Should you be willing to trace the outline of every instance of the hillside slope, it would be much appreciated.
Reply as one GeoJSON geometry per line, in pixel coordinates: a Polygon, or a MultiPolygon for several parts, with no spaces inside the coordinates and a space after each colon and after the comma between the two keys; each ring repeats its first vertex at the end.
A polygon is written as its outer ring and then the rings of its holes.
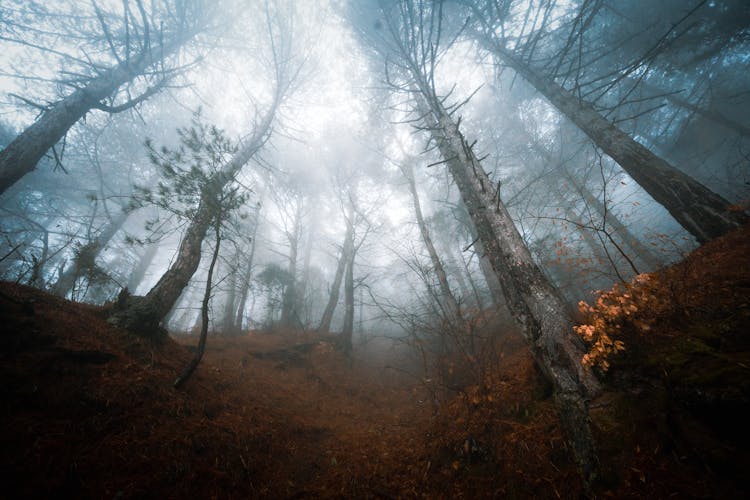
{"type": "MultiPolygon", "coordinates": [[[[536,370],[523,342],[510,332],[499,332],[502,348],[482,387],[469,385],[445,396],[437,406],[423,380],[410,374],[404,350],[376,341],[359,348],[351,365],[327,339],[302,334],[258,333],[236,338],[210,337],[205,359],[183,390],[173,390],[171,383],[190,357],[191,337],[179,337],[157,345],[108,326],[101,309],[65,301],[28,287],[0,283],[0,398],[0,468],[3,479],[2,497],[300,498],[304,497],[373,498],[578,498],[582,489],[563,439],[549,391],[536,370]]],[[[602,376],[607,391],[592,404],[592,419],[599,441],[603,473],[594,493],[603,497],[742,497],[747,491],[742,476],[749,464],[745,426],[749,416],[750,232],[746,228],[706,245],[658,277],[661,308],[641,310],[634,325],[650,324],[648,332],[625,326],[621,331],[627,350],[612,358],[612,367],[602,376]]]]}

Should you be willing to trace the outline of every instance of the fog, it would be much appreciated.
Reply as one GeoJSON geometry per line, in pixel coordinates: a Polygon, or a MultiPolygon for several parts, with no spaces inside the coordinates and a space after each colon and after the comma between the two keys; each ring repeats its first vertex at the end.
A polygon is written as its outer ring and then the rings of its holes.
{"type": "MultiPolygon", "coordinates": [[[[250,1],[114,1],[5,1],[0,9],[0,148],[4,146],[0,278],[36,286],[73,300],[101,304],[114,301],[125,287],[133,296],[146,296],[182,258],[178,248],[201,217],[207,180],[222,170],[231,177],[222,187],[237,198],[234,206],[212,213],[199,237],[199,263],[159,321],[172,332],[199,331],[201,304],[218,228],[222,239],[210,295],[210,331],[236,334],[277,328],[318,329],[335,284],[341,288],[329,329],[335,333],[345,328],[347,306],[353,309],[353,337],[407,336],[447,315],[443,295],[450,293],[465,317],[493,308],[505,309],[491,265],[482,266],[487,242],[478,237],[474,209],[468,211],[434,127],[456,126],[492,185],[481,189],[496,190],[533,262],[571,308],[601,290],[673,262],[707,238],[674,215],[685,208],[658,193],[667,180],[634,173],[608,147],[631,147],[585,131],[518,67],[525,66],[675,170],[686,175],[726,205],[745,207],[749,194],[748,9],[744,2],[515,2],[478,2],[250,1]],[[219,128],[232,148],[211,166],[207,150],[189,149],[170,161],[183,168],[170,176],[149,153],[146,141],[163,154],[186,146],[177,131],[198,123],[219,128]],[[88,92],[88,106],[57,132],[46,129],[21,137],[74,94],[88,92]],[[97,95],[90,86],[120,64],[131,73],[97,95]],[[18,152],[34,141],[49,145],[19,173],[8,173],[22,163],[18,152]],[[454,124],[424,121],[432,104],[446,107],[454,124]],[[420,228],[404,168],[412,169],[423,221],[420,228]],[[351,266],[351,297],[345,298],[346,276],[336,281],[337,268],[351,266]],[[225,170],[237,149],[249,151],[237,169],[225,170]],[[180,175],[193,191],[178,192],[180,175]],[[439,259],[447,281],[443,283],[434,258],[439,259]]],[[[684,204],[701,206],[703,193],[684,204]]]]}

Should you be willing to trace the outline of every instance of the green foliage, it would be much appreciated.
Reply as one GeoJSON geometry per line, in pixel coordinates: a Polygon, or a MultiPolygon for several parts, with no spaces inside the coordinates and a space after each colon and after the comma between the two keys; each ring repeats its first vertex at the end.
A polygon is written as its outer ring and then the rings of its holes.
{"type": "Polygon", "coordinates": [[[257,276],[256,280],[263,286],[269,289],[275,289],[277,288],[282,289],[292,283],[293,278],[287,269],[280,267],[277,263],[272,263],[267,265],[257,276]]]}
{"type": "MultiPolygon", "coordinates": [[[[161,178],[155,186],[136,186],[130,209],[137,208],[148,205],[154,206],[185,219],[194,218],[200,209],[207,204],[212,214],[220,220],[224,220],[229,212],[242,206],[247,200],[247,194],[241,193],[239,187],[231,182],[224,170],[226,165],[237,151],[237,145],[227,137],[224,131],[213,125],[206,124],[202,121],[200,111],[193,116],[191,126],[177,129],[180,143],[176,149],[171,149],[165,146],[158,147],[148,138],[145,144],[150,161],[159,171],[161,178]]],[[[146,221],[146,229],[153,230],[158,226],[159,221],[158,217],[146,221]]]]}

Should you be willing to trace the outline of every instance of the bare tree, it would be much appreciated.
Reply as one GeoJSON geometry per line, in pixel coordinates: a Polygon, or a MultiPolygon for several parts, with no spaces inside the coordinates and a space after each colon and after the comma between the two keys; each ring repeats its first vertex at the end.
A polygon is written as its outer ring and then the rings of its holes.
{"type": "Polygon", "coordinates": [[[350,208],[345,215],[346,225],[346,230],[333,280],[330,287],[330,292],[328,301],[317,330],[320,333],[324,334],[329,333],[331,324],[336,307],[338,303],[341,285],[347,268],[354,245],[354,212],[350,204],[350,208]]]}
{"type": "MultiPolygon", "coordinates": [[[[476,4],[472,4],[474,19],[480,22],[475,38],[503,64],[511,68],[539,92],[554,106],[593,140],[597,146],[613,159],[656,201],[665,207],[672,216],[701,243],[721,235],[747,221],[747,217],[742,213],[730,210],[731,203],[696,180],[676,168],[628,135],[606,118],[589,103],[532,67],[528,62],[528,54],[507,48],[497,26],[503,20],[497,18],[498,11],[490,7],[485,11],[476,4]]],[[[525,52],[534,51],[527,46],[523,46],[525,52]]]]}
{"type": "MultiPolygon", "coordinates": [[[[92,14],[97,21],[99,32],[88,34],[94,41],[92,50],[109,52],[109,57],[115,64],[79,58],[63,53],[52,46],[38,46],[29,38],[3,38],[7,41],[62,56],[66,69],[55,83],[73,91],[50,104],[40,104],[26,97],[21,100],[39,110],[40,117],[22,132],[0,152],[0,194],[26,174],[34,169],[41,158],[51,149],[58,165],[61,165],[62,148],[59,152],[54,146],[63,139],[70,128],[91,110],[99,110],[109,113],[118,113],[132,108],[168,86],[184,68],[175,56],[186,43],[205,27],[204,23],[208,20],[208,13],[201,0],[173,1],[144,6],[144,0],[135,0],[134,5],[126,1],[122,1],[122,15],[118,17],[112,12],[106,12],[94,1],[92,14]],[[131,92],[140,87],[139,93],[134,96],[131,92]]],[[[80,25],[68,26],[70,31],[80,29],[80,25]]]]}
{"type": "Polygon", "coordinates": [[[459,304],[449,285],[447,276],[442,261],[438,255],[423,216],[413,170],[409,159],[399,166],[409,186],[418,227],[424,244],[428,252],[439,286],[438,302],[443,312],[442,316],[449,322],[458,322],[461,316],[459,304]]]}

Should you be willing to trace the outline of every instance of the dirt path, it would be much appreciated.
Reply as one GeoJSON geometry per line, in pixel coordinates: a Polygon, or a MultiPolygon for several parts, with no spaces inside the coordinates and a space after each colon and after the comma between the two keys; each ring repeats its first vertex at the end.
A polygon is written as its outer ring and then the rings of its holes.
{"type": "Polygon", "coordinates": [[[252,407],[263,412],[283,412],[288,420],[286,430],[279,429],[278,446],[286,452],[278,456],[279,478],[286,477],[284,496],[304,495],[355,494],[386,497],[398,495],[407,483],[416,488],[420,469],[427,475],[430,464],[425,451],[425,433],[429,426],[432,412],[416,380],[388,367],[380,360],[366,358],[368,351],[361,352],[350,364],[327,343],[321,343],[303,353],[299,353],[290,339],[257,334],[239,339],[212,339],[204,359],[205,367],[220,374],[226,386],[218,388],[232,407],[252,407]]]}

